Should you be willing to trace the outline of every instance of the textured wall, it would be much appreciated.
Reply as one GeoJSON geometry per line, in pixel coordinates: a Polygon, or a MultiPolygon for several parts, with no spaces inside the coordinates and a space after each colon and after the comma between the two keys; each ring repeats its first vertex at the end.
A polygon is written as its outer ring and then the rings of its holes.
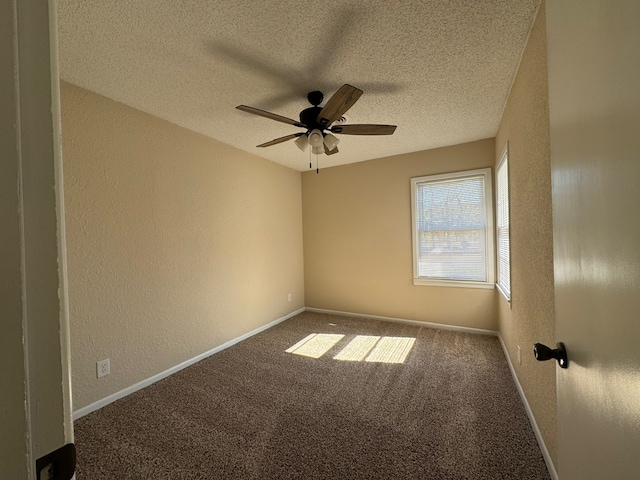
{"type": "Polygon", "coordinates": [[[498,294],[498,309],[501,334],[553,461],[557,466],[555,362],[537,362],[532,353],[533,343],[541,342],[554,347],[555,339],[551,187],[545,13],[543,4],[534,25],[509,97],[496,138],[496,163],[499,159],[508,141],[509,147],[512,300],[511,309],[503,296],[498,294]],[[517,345],[522,347],[522,365],[517,362],[517,345]]]}
{"type": "Polygon", "coordinates": [[[497,329],[494,291],[485,289],[421,286],[413,286],[410,191],[410,178],[418,176],[493,166],[495,149],[494,138],[460,145],[357,163],[303,173],[302,180],[306,306],[325,309],[426,321],[476,328],[497,329]]]}
{"type": "Polygon", "coordinates": [[[300,173],[253,156],[72,85],[62,83],[62,119],[73,380],[74,410],[82,407],[169,368],[304,306],[300,173]],[[96,360],[110,357],[112,375],[96,380],[96,360]],[[293,293],[293,302],[287,302],[287,293],[293,293]]]}

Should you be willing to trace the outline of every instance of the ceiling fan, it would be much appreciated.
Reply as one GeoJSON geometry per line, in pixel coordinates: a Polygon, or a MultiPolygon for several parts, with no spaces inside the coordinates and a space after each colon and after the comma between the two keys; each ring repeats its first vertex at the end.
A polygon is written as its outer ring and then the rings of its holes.
{"type": "Polygon", "coordinates": [[[250,106],[240,105],[235,108],[242,111],[305,129],[306,131],[300,132],[277,138],[259,145],[256,147],[267,147],[294,139],[297,146],[303,151],[311,144],[312,153],[332,155],[338,152],[337,144],[340,140],[332,134],[363,135],[392,135],[396,129],[396,125],[362,124],[331,125],[338,120],[353,106],[363,93],[363,91],[346,83],[327,101],[324,107],[320,107],[324,97],[321,91],[311,91],[306,97],[312,106],[300,111],[299,121],[250,106]]]}

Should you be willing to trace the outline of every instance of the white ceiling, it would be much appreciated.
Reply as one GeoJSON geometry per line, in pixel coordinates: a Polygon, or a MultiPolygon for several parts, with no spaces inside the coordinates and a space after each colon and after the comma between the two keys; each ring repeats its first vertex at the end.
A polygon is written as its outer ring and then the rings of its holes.
{"type": "Polygon", "coordinates": [[[305,94],[312,90],[323,90],[326,100],[346,82],[365,91],[363,96],[346,114],[347,123],[379,123],[399,126],[393,136],[340,136],[339,154],[319,158],[324,167],[467,142],[495,136],[505,102],[540,0],[425,0],[421,1],[331,0],[316,3],[292,0],[57,0],[60,78],[235,147],[298,170],[308,169],[309,153],[300,151],[291,141],[267,148],[255,148],[258,144],[302,129],[235,110],[236,105],[247,104],[298,120],[299,111],[309,106],[305,94]]]}

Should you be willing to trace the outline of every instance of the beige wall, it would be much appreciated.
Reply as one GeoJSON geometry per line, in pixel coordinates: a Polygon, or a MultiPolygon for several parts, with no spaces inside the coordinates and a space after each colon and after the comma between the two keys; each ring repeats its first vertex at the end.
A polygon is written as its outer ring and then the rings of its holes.
{"type": "Polygon", "coordinates": [[[69,290],[71,328],[74,410],[78,409],[165,370],[304,306],[300,173],[256,157],[64,82],[62,88],[62,121],[69,290]],[[110,357],[112,375],[96,380],[96,361],[110,357]],[[293,293],[293,302],[287,302],[287,293],[293,293]]]}
{"type": "Polygon", "coordinates": [[[496,163],[499,159],[508,141],[509,148],[512,301],[511,308],[502,295],[498,294],[498,305],[500,332],[552,459],[557,465],[555,362],[537,362],[532,353],[533,344],[539,342],[555,347],[552,219],[547,70],[545,21],[545,8],[543,3],[530,35],[496,138],[496,163]],[[517,345],[522,347],[522,365],[517,362],[517,345]]]}
{"type": "Polygon", "coordinates": [[[461,145],[401,155],[341,166],[302,173],[302,184],[306,307],[433,322],[450,325],[497,330],[494,290],[427,286],[414,286],[412,282],[412,260],[410,178],[418,176],[493,166],[495,147],[493,138],[461,145]]]}

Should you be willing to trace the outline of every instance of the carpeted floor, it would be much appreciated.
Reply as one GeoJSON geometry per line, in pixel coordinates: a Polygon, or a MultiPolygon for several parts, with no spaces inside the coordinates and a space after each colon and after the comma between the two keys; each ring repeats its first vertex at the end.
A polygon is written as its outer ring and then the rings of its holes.
{"type": "Polygon", "coordinates": [[[334,316],[305,312],[74,422],[78,459],[77,480],[170,479],[404,479],[533,480],[550,478],[497,338],[365,319],[334,316]],[[312,334],[318,334],[291,353],[285,352],[312,334]]]}

